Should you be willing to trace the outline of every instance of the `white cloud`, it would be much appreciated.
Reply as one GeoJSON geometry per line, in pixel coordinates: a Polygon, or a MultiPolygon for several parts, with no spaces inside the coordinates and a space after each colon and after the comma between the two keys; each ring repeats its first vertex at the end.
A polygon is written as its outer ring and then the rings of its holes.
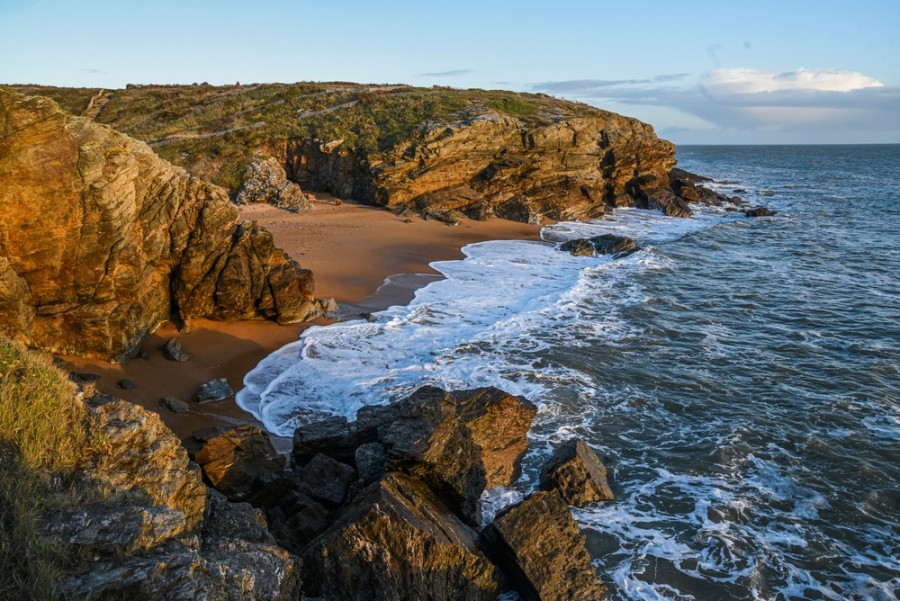
{"type": "Polygon", "coordinates": [[[798,69],[780,73],[748,68],[716,68],[706,73],[692,85],[676,80],[626,81],[598,82],[594,80],[581,80],[535,84],[536,89],[553,93],[565,92],[579,98],[651,121],[661,131],[669,131],[683,140],[687,132],[720,132],[720,139],[782,140],[787,139],[814,142],[900,142],[900,87],[890,86],[860,72],[837,69],[798,69]]]}
{"type": "Polygon", "coordinates": [[[804,90],[826,92],[847,92],[869,88],[884,87],[882,82],[858,72],[835,69],[817,69],[813,70],[802,68],[786,72],[778,73],[746,68],[718,68],[708,72],[705,84],[711,92],[735,94],[749,94],[767,92],[794,91],[804,90]]]}

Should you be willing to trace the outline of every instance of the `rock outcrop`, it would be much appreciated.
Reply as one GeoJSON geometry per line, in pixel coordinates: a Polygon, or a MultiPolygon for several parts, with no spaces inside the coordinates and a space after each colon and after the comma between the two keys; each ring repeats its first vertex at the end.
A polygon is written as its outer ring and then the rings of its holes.
{"type": "Polygon", "coordinates": [[[147,145],[84,118],[68,115],[49,99],[0,91],[0,331],[32,346],[58,352],[107,358],[135,352],[142,339],[164,320],[193,318],[238,319],[262,317],[288,322],[307,317],[309,307],[302,306],[313,297],[313,276],[273,246],[272,236],[253,222],[237,224],[238,213],[221,188],[200,181],[157,157],[147,145]]]}
{"type": "Polygon", "coordinates": [[[256,480],[265,474],[276,473],[284,469],[285,459],[274,448],[268,434],[252,426],[244,425],[208,438],[192,457],[200,467],[204,475],[211,485],[231,499],[238,499],[249,494],[256,480]]]}
{"type": "Polygon", "coordinates": [[[299,595],[300,560],[278,546],[266,529],[264,516],[247,504],[229,503],[219,492],[210,493],[201,480],[199,467],[190,461],[178,438],[155,415],[127,402],[98,395],[85,401],[90,447],[71,480],[90,502],[76,507],[61,508],[45,516],[41,529],[42,536],[72,556],[74,564],[67,567],[58,591],[66,598],[157,600],[259,601],[296,599],[299,595]]]}
{"type": "Polygon", "coordinates": [[[601,216],[609,206],[658,206],[670,214],[691,214],[685,203],[658,199],[657,190],[669,189],[669,173],[675,164],[674,145],[657,137],[652,127],[637,120],[598,110],[567,115],[549,114],[529,120],[481,107],[467,109],[449,118],[425,123],[389,151],[364,154],[337,141],[327,144],[306,140],[289,142],[285,153],[290,177],[304,187],[330,191],[339,196],[359,198],[391,208],[412,207],[424,212],[462,211],[477,219],[495,215],[509,219],[537,223],[544,216],[556,219],[581,219],[601,216]]]}
{"type": "Polygon", "coordinates": [[[239,204],[269,203],[276,207],[295,212],[299,212],[308,208],[310,203],[309,197],[303,193],[299,185],[288,180],[284,169],[275,158],[270,157],[256,156],[253,161],[247,167],[244,173],[242,186],[234,201],[239,204]]]}

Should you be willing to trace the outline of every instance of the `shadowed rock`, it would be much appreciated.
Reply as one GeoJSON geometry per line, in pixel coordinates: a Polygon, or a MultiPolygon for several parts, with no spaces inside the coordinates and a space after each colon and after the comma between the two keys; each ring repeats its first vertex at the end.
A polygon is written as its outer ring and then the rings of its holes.
{"type": "Polygon", "coordinates": [[[519,504],[505,510],[482,532],[482,539],[497,563],[512,580],[517,591],[528,601],[597,601],[605,595],[605,588],[591,563],[590,557],[585,547],[585,540],[564,501],[556,492],[536,492],[519,504]]]}
{"type": "Polygon", "coordinates": [[[495,388],[485,388],[449,393],[435,387],[425,386],[405,400],[390,406],[365,407],[358,412],[357,427],[358,432],[377,431],[377,440],[385,447],[388,469],[402,471],[421,479],[465,519],[477,524],[477,504],[482,492],[487,488],[511,484],[518,475],[521,459],[527,447],[527,432],[536,413],[535,406],[523,398],[513,396],[495,388]]]}
{"type": "Polygon", "coordinates": [[[251,426],[245,425],[210,438],[194,455],[194,459],[200,466],[205,476],[215,488],[230,498],[238,498],[250,492],[257,478],[264,474],[281,471],[284,467],[285,459],[276,452],[267,433],[251,426]]]}
{"type": "Polygon", "coordinates": [[[497,597],[496,569],[478,549],[474,532],[459,520],[426,486],[404,475],[391,474],[364,490],[345,510],[338,521],[311,543],[303,553],[305,593],[311,596],[321,596],[329,600],[370,601],[415,599],[425,601],[476,600],[495,601],[497,597]]]}
{"type": "Polygon", "coordinates": [[[569,505],[582,506],[595,502],[613,500],[614,496],[607,480],[607,472],[606,468],[591,448],[581,439],[572,439],[557,448],[542,469],[540,485],[543,490],[556,490],[569,505]]]}

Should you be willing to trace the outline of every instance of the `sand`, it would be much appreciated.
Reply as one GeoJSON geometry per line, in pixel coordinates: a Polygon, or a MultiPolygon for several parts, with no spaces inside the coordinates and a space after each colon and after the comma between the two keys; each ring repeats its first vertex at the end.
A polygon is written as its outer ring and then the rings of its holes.
{"type": "MultiPolygon", "coordinates": [[[[310,212],[295,214],[265,204],[240,207],[244,220],[255,220],[272,232],[277,245],[315,275],[317,298],[335,297],[345,319],[411,301],[415,288],[439,276],[429,263],[462,258],[461,247],[486,240],[538,239],[540,227],[498,219],[482,222],[463,219],[457,226],[414,218],[410,222],[383,209],[335,200],[323,194],[310,212]],[[401,273],[413,276],[391,277],[395,284],[383,286],[387,278],[401,273]]],[[[234,390],[240,390],[244,375],[268,354],[286,344],[295,341],[309,324],[280,325],[265,321],[221,322],[194,320],[189,333],[179,333],[171,323],[163,324],[143,347],[143,356],[121,365],[64,356],[73,370],[100,375],[96,388],[158,412],[166,423],[182,438],[203,427],[230,427],[249,423],[262,427],[253,416],[241,410],[232,399],[198,406],[191,398],[202,384],[214,378],[226,378],[234,390]],[[168,338],[177,336],[192,359],[181,364],[164,358],[161,348],[168,338]],[[188,413],[174,413],[158,405],[165,395],[189,401],[191,409],[188,413]],[[124,389],[119,382],[128,380],[134,388],[124,389]]],[[[275,440],[281,450],[289,448],[289,441],[275,440]]]]}

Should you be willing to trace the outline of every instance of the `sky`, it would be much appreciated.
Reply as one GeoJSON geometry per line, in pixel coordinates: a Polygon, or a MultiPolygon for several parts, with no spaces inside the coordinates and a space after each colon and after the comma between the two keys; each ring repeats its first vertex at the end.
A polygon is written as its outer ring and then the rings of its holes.
{"type": "Polygon", "coordinates": [[[344,81],[494,89],[544,93],[605,108],[649,122],[662,137],[684,144],[900,143],[900,0],[764,0],[744,1],[558,0],[551,2],[472,0],[316,0],[162,0],[133,3],[123,0],[0,0],[0,83],[35,83],[47,85],[120,88],[129,83],[208,83],[217,84],[312,81],[344,81]]]}

